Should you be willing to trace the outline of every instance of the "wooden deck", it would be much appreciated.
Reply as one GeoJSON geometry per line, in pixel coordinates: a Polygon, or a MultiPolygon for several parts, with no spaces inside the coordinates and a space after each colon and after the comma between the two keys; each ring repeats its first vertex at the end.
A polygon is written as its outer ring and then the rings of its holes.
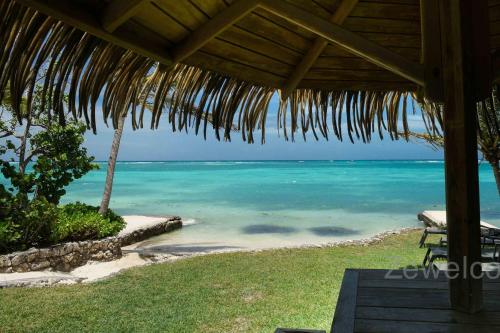
{"type": "Polygon", "coordinates": [[[418,273],[415,279],[404,278],[402,271],[394,271],[390,277],[400,276],[396,279],[387,277],[388,270],[346,270],[343,281],[335,313],[332,332],[336,333],[359,332],[388,332],[397,333],[416,332],[420,333],[429,332],[500,332],[500,279],[483,279],[483,293],[484,301],[483,311],[473,315],[451,310],[449,303],[448,282],[444,273],[440,272],[438,276],[425,277],[422,271],[418,273]]]}

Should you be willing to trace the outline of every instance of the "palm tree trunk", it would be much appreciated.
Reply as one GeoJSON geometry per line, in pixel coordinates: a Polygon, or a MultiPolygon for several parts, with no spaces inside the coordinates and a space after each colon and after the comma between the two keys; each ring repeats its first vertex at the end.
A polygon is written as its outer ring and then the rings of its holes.
{"type": "Polygon", "coordinates": [[[112,190],[114,174],[118,152],[123,131],[124,123],[127,116],[122,116],[119,120],[117,128],[115,130],[108,162],[106,179],[104,191],[99,211],[100,214],[104,214],[108,211],[112,190]]]}
{"type": "Polygon", "coordinates": [[[496,161],[494,161],[490,162],[495,178],[498,192],[500,196],[500,164],[498,160],[496,161]]]}
{"type": "Polygon", "coordinates": [[[28,162],[26,159],[26,152],[28,144],[28,140],[30,133],[31,121],[31,117],[26,118],[26,123],[24,131],[22,136],[19,148],[19,171],[21,175],[24,175],[25,173],[28,162]]]}

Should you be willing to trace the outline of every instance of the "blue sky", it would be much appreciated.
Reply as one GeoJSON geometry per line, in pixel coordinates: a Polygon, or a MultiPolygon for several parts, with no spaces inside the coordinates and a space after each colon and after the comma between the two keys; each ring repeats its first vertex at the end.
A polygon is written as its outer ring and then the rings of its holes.
{"type": "MultiPolygon", "coordinates": [[[[427,145],[419,142],[391,141],[387,134],[382,142],[375,136],[371,143],[365,144],[361,142],[351,143],[346,136],[342,143],[332,136],[329,141],[322,139],[318,142],[311,137],[305,143],[301,135],[297,136],[295,142],[285,141],[283,137],[278,137],[275,123],[278,100],[275,96],[270,104],[269,115],[266,131],[266,141],[265,145],[260,144],[260,131],[257,135],[258,143],[250,144],[242,141],[240,133],[233,133],[231,142],[217,141],[212,133],[207,134],[207,141],[201,135],[195,136],[194,131],[173,133],[165,115],[157,131],[146,128],[133,131],[128,120],[125,128],[120,149],[119,160],[253,160],[291,160],[323,159],[327,160],[344,159],[442,159],[443,155],[441,151],[435,151],[427,145]]],[[[104,123],[99,122],[96,135],[90,133],[86,135],[86,145],[90,153],[95,156],[97,160],[107,160],[113,135],[113,128],[107,128],[104,123]]],[[[410,128],[415,131],[423,130],[423,124],[419,115],[409,115],[410,128]]]]}

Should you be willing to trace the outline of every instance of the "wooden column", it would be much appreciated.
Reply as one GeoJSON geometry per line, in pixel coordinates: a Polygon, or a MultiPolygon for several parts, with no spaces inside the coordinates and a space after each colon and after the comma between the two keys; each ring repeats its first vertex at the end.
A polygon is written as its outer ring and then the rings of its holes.
{"type": "Polygon", "coordinates": [[[449,258],[450,268],[458,268],[457,278],[450,278],[450,302],[454,309],[471,313],[478,312],[482,306],[482,279],[474,277],[480,276],[482,266],[473,264],[480,261],[480,222],[478,172],[477,129],[476,102],[487,96],[491,89],[489,60],[488,17],[487,0],[439,0],[441,32],[444,98],[446,198],[449,258]]]}

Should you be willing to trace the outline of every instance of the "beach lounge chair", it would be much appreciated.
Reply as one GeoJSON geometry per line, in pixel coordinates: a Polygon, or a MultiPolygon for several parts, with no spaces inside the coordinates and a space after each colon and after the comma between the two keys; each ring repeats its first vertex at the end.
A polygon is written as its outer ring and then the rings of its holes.
{"type": "MultiPolygon", "coordinates": [[[[419,242],[419,246],[422,247],[424,246],[428,235],[433,234],[446,234],[446,228],[447,224],[446,219],[446,211],[436,211],[428,210],[421,213],[417,215],[418,219],[426,225],[421,238],[419,242]]],[[[482,230],[483,228],[482,234],[485,235],[500,234],[500,229],[496,226],[483,221],[481,221],[480,223],[482,230]]],[[[447,238],[442,238],[440,243],[444,241],[445,243],[447,238]]]]}
{"type": "Polygon", "coordinates": [[[443,247],[433,246],[429,246],[423,261],[423,266],[426,267],[428,263],[429,265],[433,264],[435,260],[440,259],[447,259],[448,251],[447,253],[447,248],[443,247]]]}
{"type": "MultiPolygon", "coordinates": [[[[447,259],[448,255],[448,250],[446,247],[430,246],[427,251],[423,261],[423,266],[432,265],[436,259],[447,259]]],[[[493,247],[483,248],[481,250],[481,262],[496,262],[500,261],[500,241],[495,241],[494,245],[493,247]]]]}
{"type": "Polygon", "coordinates": [[[423,232],[423,233],[419,242],[419,247],[422,248],[425,244],[426,239],[429,234],[439,234],[446,235],[446,233],[447,233],[445,229],[443,229],[432,227],[426,227],[423,232]]]}
{"type": "MultiPolygon", "coordinates": [[[[499,272],[500,270],[500,263],[498,262],[490,262],[486,263],[481,263],[482,271],[485,272],[499,272]]],[[[448,269],[448,264],[445,262],[435,262],[433,263],[432,264],[432,269],[434,269],[440,271],[447,271],[448,269]]]]}
{"type": "MultiPolygon", "coordinates": [[[[483,235],[485,236],[481,236],[481,243],[482,247],[489,246],[495,246],[498,241],[496,240],[500,239],[499,237],[493,236],[483,235]]],[[[439,245],[440,247],[444,247],[447,246],[447,235],[445,235],[441,237],[439,241],[439,245]]]]}

